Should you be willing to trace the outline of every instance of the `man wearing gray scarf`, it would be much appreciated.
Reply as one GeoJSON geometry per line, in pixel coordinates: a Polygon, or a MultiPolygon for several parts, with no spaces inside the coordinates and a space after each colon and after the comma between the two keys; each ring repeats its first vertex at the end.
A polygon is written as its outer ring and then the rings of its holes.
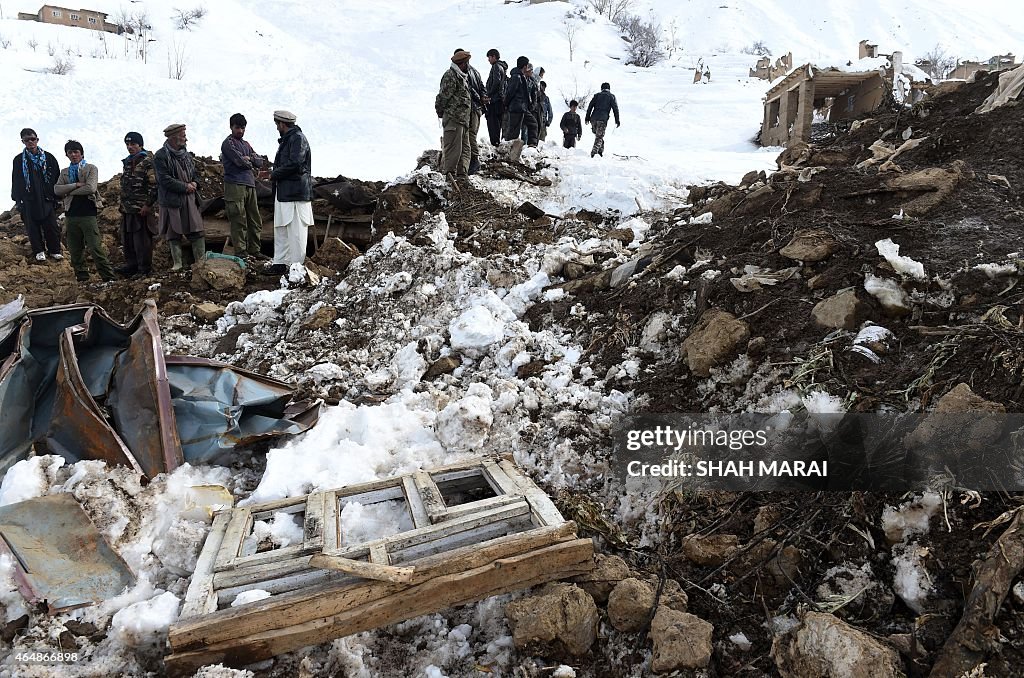
{"type": "Polygon", "coordinates": [[[154,154],[154,166],[158,188],[158,202],[160,207],[159,230],[162,237],[169,242],[172,261],[172,271],[177,271],[203,259],[205,255],[204,225],[199,208],[198,178],[194,161],[185,146],[187,142],[186,124],[176,123],[164,128],[166,143],[154,154]],[[188,249],[182,248],[185,240],[191,245],[188,249]]]}

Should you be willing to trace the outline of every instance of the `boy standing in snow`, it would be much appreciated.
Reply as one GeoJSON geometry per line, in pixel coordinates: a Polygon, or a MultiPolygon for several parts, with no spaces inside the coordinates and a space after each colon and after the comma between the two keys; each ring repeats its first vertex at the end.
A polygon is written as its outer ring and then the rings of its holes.
{"type": "Polygon", "coordinates": [[[70,139],[64,147],[71,166],[60,171],[59,179],[54,187],[54,194],[63,198],[69,255],[76,278],[80,283],[90,278],[84,253],[87,248],[99,275],[105,281],[114,280],[114,272],[110,264],[98,230],[97,220],[98,208],[103,206],[98,191],[98,169],[93,165],[85,162],[84,149],[80,142],[70,139]]]}
{"type": "Polygon", "coordinates": [[[604,143],[604,138],[610,114],[614,113],[616,127],[620,127],[620,117],[615,95],[610,92],[610,84],[606,82],[601,84],[601,91],[592,98],[587,108],[585,122],[591,124],[595,137],[594,145],[590,156],[599,155],[603,157],[604,143]]]}
{"type": "Polygon", "coordinates": [[[54,259],[62,259],[59,227],[56,217],[56,198],[53,187],[59,177],[59,166],[55,157],[38,146],[38,136],[32,128],[23,128],[20,133],[21,140],[25,147],[21,153],[14,157],[11,195],[26,227],[34,256],[37,261],[46,261],[46,249],[54,259]]]}
{"type": "Polygon", "coordinates": [[[239,112],[229,118],[230,133],[221,145],[221,158],[224,169],[224,188],[225,208],[230,224],[230,234],[236,256],[260,257],[262,221],[257,202],[254,168],[263,168],[263,157],[256,154],[251,145],[243,139],[247,123],[246,118],[239,112]]]}
{"type": "Polygon", "coordinates": [[[271,175],[274,187],[275,199],[274,224],[274,256],[272,264],[264,272],[273,275],[285,274],[291,264],[305,262],[308,228],[314,223],[311,202],[312,198],[311,155],[309,144],[300,127],[296,126],[296,115],[286,110],[274,111],[273,118],[278,131],[281,136],[271,175]]]}
{"type": "Polygon", "coordinates": [[[563,136],[563,146],[566,148],[574,148],[578,139],[581,139],[582,133],[582,123],[580,117],[577,112],[578,103],[576,100],[572,100],[569,105],[571,109],[562,115],[560,126],[563,136]]]}
{"type": "Polygon", "coordinates": [[[517,67],[512,69],[503,100],[508,114],[508,123],[505,138],[511,140],[518,138],[522,129],[526,126],[528,143],[535,147],[538,141],[538,123],[532,112],[532,103],[530,93],[530,87],[526,71],[530,60],[525,56],[520,56],[517,60],[517,67]]]}

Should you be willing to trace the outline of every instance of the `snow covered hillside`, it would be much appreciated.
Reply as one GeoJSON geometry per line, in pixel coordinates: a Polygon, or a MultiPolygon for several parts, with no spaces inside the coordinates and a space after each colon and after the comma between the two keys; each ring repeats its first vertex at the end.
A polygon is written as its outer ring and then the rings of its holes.
{"type": "MultiPolygon", "coordinates": [[[[440,129],[431,109],[438,82],[455,47],[471,50],[475,67],[486,73],[485,50],[495,46],[511,64],[520,53],[544,68],[557,119],[566,108],[563,100],[596,90],[607,80],[619,99],[624,124],[608,134],[608,152],[631,157],[591,162],[587,140],[565,160],[567,182],[559,193],[563,206],[634,209],[654,206],[664,197],[679,197],[684,183],[715,179],[735,180],[751,169],[770,169],[774,154],[748,144],[758,129],[764,83],[745,76],[755,57],[738,52],[755,40],[763,40],[778,54],[792,48],[796,62],[822,57],[843,60],[855,57],[858,39],[877,41],[883,51],[903,48],[911,59],[940,42],[962,57],[1024,51],[1019,8],[1013,3],[986,3],[967,10],[956,2],[855,3],[797,3],[637,2],[639,12],[649,3],[666,30],[674,19],[681,50],[672,59],[649,70],[625,66],[623,43],[604,17],[582,22],[571,62],[562,21],[567,11],[586,3],[503,4],[500,0],[394,0],[387,3],[217,0],[192,31],[175,30],[171,5],[155,0],[94,0],[89,7],[109,13],[111,21],[123,10],[146,13],[152,27],[146,64],[132,55],[126,37],[16,20],[17,11],[36,12],[39,5],[22,0],[4,3],[0,34],[9,45],[0,51],[0,73],[8,94],[0,100],[0,118],[9,130],[9,156],[20,150],[15,132],[25,125],[38,130],[44,146],[63,163],[62,145],[67,138],[78,138],[103,179],[119,172],[125,131],[141,131],[152,149],[163,141],[160,132],[169,122],[187,122],[191,149],[198,154],[216,156],[231,114],[241,110],[251,121],[247,135],[258,151],[272,155],[277,143],[270,112],[281,107],[295,112],[313,147],[314,174],[389,180],[410,169],[420,151],[439,146],[440,129]],[[710,85],[693,85],[691,68],[701,57],[713,70],[710,85]],[[75,68],[64,76],[44,72],[63,55],[75,68]],[[592,196],[614,186],[615,204],[597,205],[592,196]],[[168,77],[181,57],[181,80],[168,77]]],[[[0,172],[0,196],[9,194],[9,176],[0,172]]]]}

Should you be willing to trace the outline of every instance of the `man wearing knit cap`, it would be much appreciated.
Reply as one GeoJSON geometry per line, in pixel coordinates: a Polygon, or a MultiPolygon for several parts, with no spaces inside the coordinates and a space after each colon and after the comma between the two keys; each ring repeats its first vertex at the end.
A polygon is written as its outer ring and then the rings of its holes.
{"type": "Polygon", "coordinates": [[[313,223],[312,205],[311,154],[308,141],[296,123],[296,116],[287,110],[276,110],[272,116],[280,136],[279,145],[270,175],[273,185],[275,197],[274,226],[274,256],[272,264],[264,271],[268,274],[279,275],[286,273],[290,264],[301,264],[305,261],[308,229],[313,223]]]}
{"type": "Polygon", "coordinates": [[[164,129],[165,143],[154,155],[154,166],[157,182],[160,211],[158,225],[160,234],[169,244],[172,261],[172,271],[190,268],[192,263],[202,260],[205,255],[204,223],[199,209],[198,176],[193,158],[186,148],[187,139],[186,124],[174,123],[164,129]],[[189,248],[182,247],[187,241],[189,248]]]}
{"type": "Polygon", "coordinates": [[[441,78],[439,92],[435,99],[435,112],[441,120],[443,130],[442,147],[441,172],[446,175],[467,175],[469,166],[471,153],[468,138],[472,104],[468,80],[468,65],[471,54],[463,50],[458,50],[451,58],[451,64],[441,78]]]}
{"type": "Polygon", "coordinates": [[[128,132],[124,139],[128,154],[123,160],[123,169],[120,181],[121,240],[123,245],[125,264],[116,271],[122,276],[149,275],[151,271],[153,237],[157,232],[157,222],[154,207],[158,198],[157,185],[152,157],[143,147],[143,136],[137,132],[128,132]]]}

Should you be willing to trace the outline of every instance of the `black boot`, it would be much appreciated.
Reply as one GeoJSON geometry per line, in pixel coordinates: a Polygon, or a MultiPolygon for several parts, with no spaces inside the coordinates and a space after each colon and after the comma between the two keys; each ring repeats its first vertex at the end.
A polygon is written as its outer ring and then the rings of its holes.
{"type": "Polygon", "coordinates": [[[468,174],[471,175],[479,173],[481,166],[478,157],[474,156],[471,159],[468,169],[468,174]]]}

